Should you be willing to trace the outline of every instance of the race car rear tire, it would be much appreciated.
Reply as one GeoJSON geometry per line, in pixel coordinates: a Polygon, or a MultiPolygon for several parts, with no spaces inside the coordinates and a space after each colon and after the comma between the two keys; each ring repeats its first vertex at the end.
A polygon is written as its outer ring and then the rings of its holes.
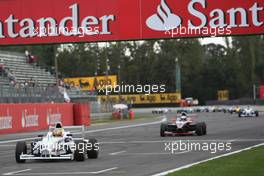
{"type": "Polygon", "coordinates": [[[20,159],[21,154],[27,154],[27,147],[26,142],[22,141],[21,141],[17,143],[16,146],[15,154],[16,162],[19,163],[23,163],[27,160],[24,160],[20,159]]]}
{"type": "Polygon", "coordinates": [[[257,118],[259,116],[259,112],[257,111],[255,113],[257,118]]]}
{"type": "Polygon", "coordinates": [[[167,124],[161,124],[160,129],[160,135],[161,137],[165,137],[166,136],[165,132],[167,128],[167,124]]]}
{"type": "Polygon", "coordinates": [[[74,159],[77,161],[84,161],[85,159],[85,143],[82,141],[77,141],[75,142],[76,148],[76,150],[74,152],[74,159]]]}
{"type": "Polygon", "coordinates": [[[196,127],[196,131],[195,131],[198,136],[200,136],[204,135],[204,128],[202,123],[197,123],[196,127]]]}
{"type": "Polygon", "coordinates": [[[89,159],[94,159],[98,158],[99,152],[99,147],[97,147],[98,143],[98,142],[95,138],[91,138],[90,140],[89,138],[89,142],[91,146],[91,149],[89,150],[87,150],[87,155],[89,159]]]}

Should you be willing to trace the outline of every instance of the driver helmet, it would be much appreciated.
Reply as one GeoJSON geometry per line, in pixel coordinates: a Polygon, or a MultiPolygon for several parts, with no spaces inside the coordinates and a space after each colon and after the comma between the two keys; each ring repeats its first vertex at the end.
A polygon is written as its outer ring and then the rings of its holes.
{"type": "Polygon", "coordinates": [[[63,130],[62,125],[61,123],[57,123],[54,130],[53,129],[52,135],[55,137],[62,137],[64,132],[64,128],[63,130]]]}
{"type": "Polygon", "coordinates": [[[181,116],[186,116],[187,118],[187,113],[186,112],[182,112],[181,116]]]}

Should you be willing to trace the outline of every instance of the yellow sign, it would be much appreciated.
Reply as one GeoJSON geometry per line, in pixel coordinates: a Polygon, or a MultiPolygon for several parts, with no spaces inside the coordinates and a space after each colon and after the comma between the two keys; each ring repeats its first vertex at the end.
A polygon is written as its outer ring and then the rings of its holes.
{"type": "Polygon", "coordinates": [[[218,91],[217,95],[218,93],[218,100],[220,101],[229,100],[229,91],[227,90],[222,90],[218,91]]]}
{"type": "Polygon", "coordinates": [[[82,89],[83,90],[88,90],[103,89],[106,87],[104,86],[111,85],[113,88],[117,83],[117,76],[115,75],[108,75],[110,76],[105,76],[89,77],[71,78],[66,78],[65,77],[64,82],[69,84],[70,85],[74,87],[78,87],[82,89]]]}
{"type": "Polygon", "coordinates": [[[98,96],[98,100],[99,98],[101,102],[106,102],[107,100],[114,103],[120,103],[124,102],[134,104],[169,104],[180,103],[181,99],[181,94],[179,93],[163,93],[161,94],[152,94],[148,95],[142,94],[124,95],[120,95],[98,96]]]}

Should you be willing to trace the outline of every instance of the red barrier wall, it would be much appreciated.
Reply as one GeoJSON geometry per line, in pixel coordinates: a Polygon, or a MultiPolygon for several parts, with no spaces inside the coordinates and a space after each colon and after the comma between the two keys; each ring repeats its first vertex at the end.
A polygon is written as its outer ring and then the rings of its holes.
{"type": "Polygon", "coordinates": [[[63,125],[74,125],[74,119],[73,104],[47,104],[43,103],[41,104],[0,104],[0,134],[24,132],[34,131],[47,129],[49,125],[53,125],[57,122],[62,122],[63,125]]]}
{"type": "Polygon", "coordinates": [[[261,86],[260,87],[259,91],[260,97],[260,99],[264,100],[264,85],[263,85],[261,86]]]}
{"type": "Polygon", "coordinates": [[[88,104],[74,104],[73,109],[74,107],[74,125],[82,125],[89,126],[90,124],[90,105],[88,104]]]}

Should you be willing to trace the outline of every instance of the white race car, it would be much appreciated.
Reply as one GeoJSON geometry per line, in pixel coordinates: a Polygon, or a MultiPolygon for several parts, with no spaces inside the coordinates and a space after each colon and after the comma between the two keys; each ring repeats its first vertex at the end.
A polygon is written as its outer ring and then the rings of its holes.
{"type": "Polygon", "coordinates": [[[238,114],[240,118],[241,117],[258,117],[259,116],[259,112],[255,110],[252,109],[254,108],[248,107],[246,108],[244,108],[240,110],[238,114]]]}
{"type": "Polygon", "coordinates": [[[98,158],[99,149],[99,145],[96,139],[92,138],[88,140],[84,138],[85,134],[84,126],[63,127],[57,123],[56,127],[50,127],[48,132],[46,136],[39,135],[37,140],[30,142],[30,150],[28,151],[27,143],[25,141],[21,141],[16,144],[15,158],[17,163],[23,163],[27,160],[60,160],[58,159],[67,160],[85,161],[86,155],[90,158],[98,158]],[[80,135],[81,133],[81,138],[73,138],[73,135],[80,135]],[[74,133],[67,131],[68,129],[75,130],[74,133]]]}

